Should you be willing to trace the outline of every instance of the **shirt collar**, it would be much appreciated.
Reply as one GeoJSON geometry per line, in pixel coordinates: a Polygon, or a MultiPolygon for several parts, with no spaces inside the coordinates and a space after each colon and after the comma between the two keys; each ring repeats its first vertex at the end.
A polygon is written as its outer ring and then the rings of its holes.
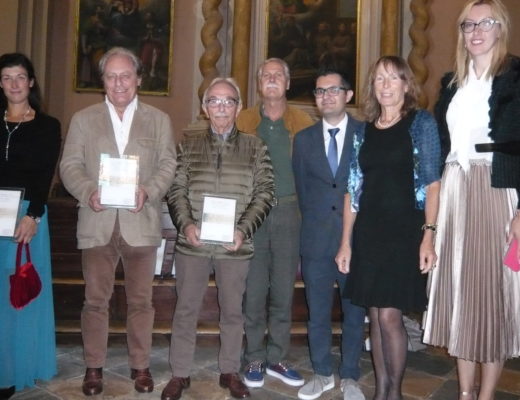
{"type": "Polygon", "coordinates": [[[346,130],[346,128],[348,121],[348,115],[346,112],[342,120],[336,125],[335,126],[330,124],[324,119],[323,120],[323,126],[324,132],[328,132],[328,129],[339,128],[341,132],[346,130]]]}
{"type": "MultiPolygon", "coordinates": [[[[138,102],[138,97],[137,94],[134,98],[125,109],[125,113],[130,110],[134,111],[137,110],[138,102]]],[[[109,108],[110,109],[115,112],[116,112],[115,106],[111,103],[108,97],[108,96],[105,95],[105,102],[109,108]]]]}

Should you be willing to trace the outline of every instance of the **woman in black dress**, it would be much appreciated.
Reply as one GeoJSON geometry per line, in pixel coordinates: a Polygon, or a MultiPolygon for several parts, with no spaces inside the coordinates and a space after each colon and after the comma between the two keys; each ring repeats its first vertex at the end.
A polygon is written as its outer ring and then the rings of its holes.
{"type": "Polygon", "coordinates": [[[418,88],[409,67],[403,59],[395,56],[383,56],[371,69],[364,95],[364,112],[368,122],[365,129],[354,138],[352,160],[344,211],[343,237],[336,261],[341,272],[350,274],[345,292],[353,303],[369,309],[372,355],[376,377],[376,392],[374,400],[401,400],[401,384],[406,362],[407,336],[402,319],[403,311],[424,311],[426,303],[425,274],[434,267],[436,259],[433,243],[438,206],[440,159],[440,147],[436,123],[428,112],[417,109],[418,88]]]}

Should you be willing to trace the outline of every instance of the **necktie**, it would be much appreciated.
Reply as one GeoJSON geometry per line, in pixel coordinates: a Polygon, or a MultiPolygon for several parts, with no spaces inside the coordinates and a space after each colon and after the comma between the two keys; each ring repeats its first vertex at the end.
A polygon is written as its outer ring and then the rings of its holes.
{"type": "Polygon", "coordinates": [[[340,129],[338,128],[333,128],[328,130],[331,137],[329,142],[327,156],[328,162],[331,170],[334,176],[335,176],[338,166],[338,150],[337,146],[336,135],[340,129]]]}

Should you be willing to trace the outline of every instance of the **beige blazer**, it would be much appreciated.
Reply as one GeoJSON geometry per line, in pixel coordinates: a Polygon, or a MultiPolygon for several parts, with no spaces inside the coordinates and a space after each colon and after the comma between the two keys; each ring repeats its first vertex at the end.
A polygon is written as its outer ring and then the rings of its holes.
{"type": "Polygon", "coordinates": [[[108,107],[105,103],[96,104],[78,112],[73,116],[65,142],[60,168],[60,176],[66,188],[79,202],[79,211],[77,231],[78,248],[82,249],[105,245],[109,242],[118,216],[122,235],[126,242],[133,246],[159,246],[161,241],[161,201],[172,183],[175,173],[176,157],[173,133],[169,116],[161,111],[139,101],[133,118],[128,141],[124,154],[139,156],[139,183],[147,193],[148,197],[143,209],[136,214],[124,209],[110,208],[100,212],[94,212],[88,205],[89,196],[98,188],[100,153],[107,153],[114,157],[119,155],[108,107]]]}

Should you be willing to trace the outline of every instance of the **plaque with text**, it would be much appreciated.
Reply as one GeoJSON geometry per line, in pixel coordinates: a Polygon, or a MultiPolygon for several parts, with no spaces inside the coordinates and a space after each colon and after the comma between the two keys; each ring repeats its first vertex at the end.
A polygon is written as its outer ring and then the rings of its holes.
{"type": "Polygon", "coordinates": [[[230,244],[234,242],[235,223],[235,219],[237,200],[233,198],[214,195],[203,195],[203,208],[202,213],[200,239],[202,243],[221,244],[230,244]]]}
{"type": "Polygon", "coordinates": [[[101,154],[100,162],[99,183],[100,203],[106,207],[123,208],[127,208],[131,209],[136,207],[136,198],[138,183],[138,174],[139,160],[138,156],[132,156],[112,157],[108,154],[101,154]]]}
{"type": "Polygon", "coordinates": [[[0,188],[0,236],[5,237],[13,237],[15,232],[20,213],[22,203],[24,196],[24,188],[0,188]]]}

